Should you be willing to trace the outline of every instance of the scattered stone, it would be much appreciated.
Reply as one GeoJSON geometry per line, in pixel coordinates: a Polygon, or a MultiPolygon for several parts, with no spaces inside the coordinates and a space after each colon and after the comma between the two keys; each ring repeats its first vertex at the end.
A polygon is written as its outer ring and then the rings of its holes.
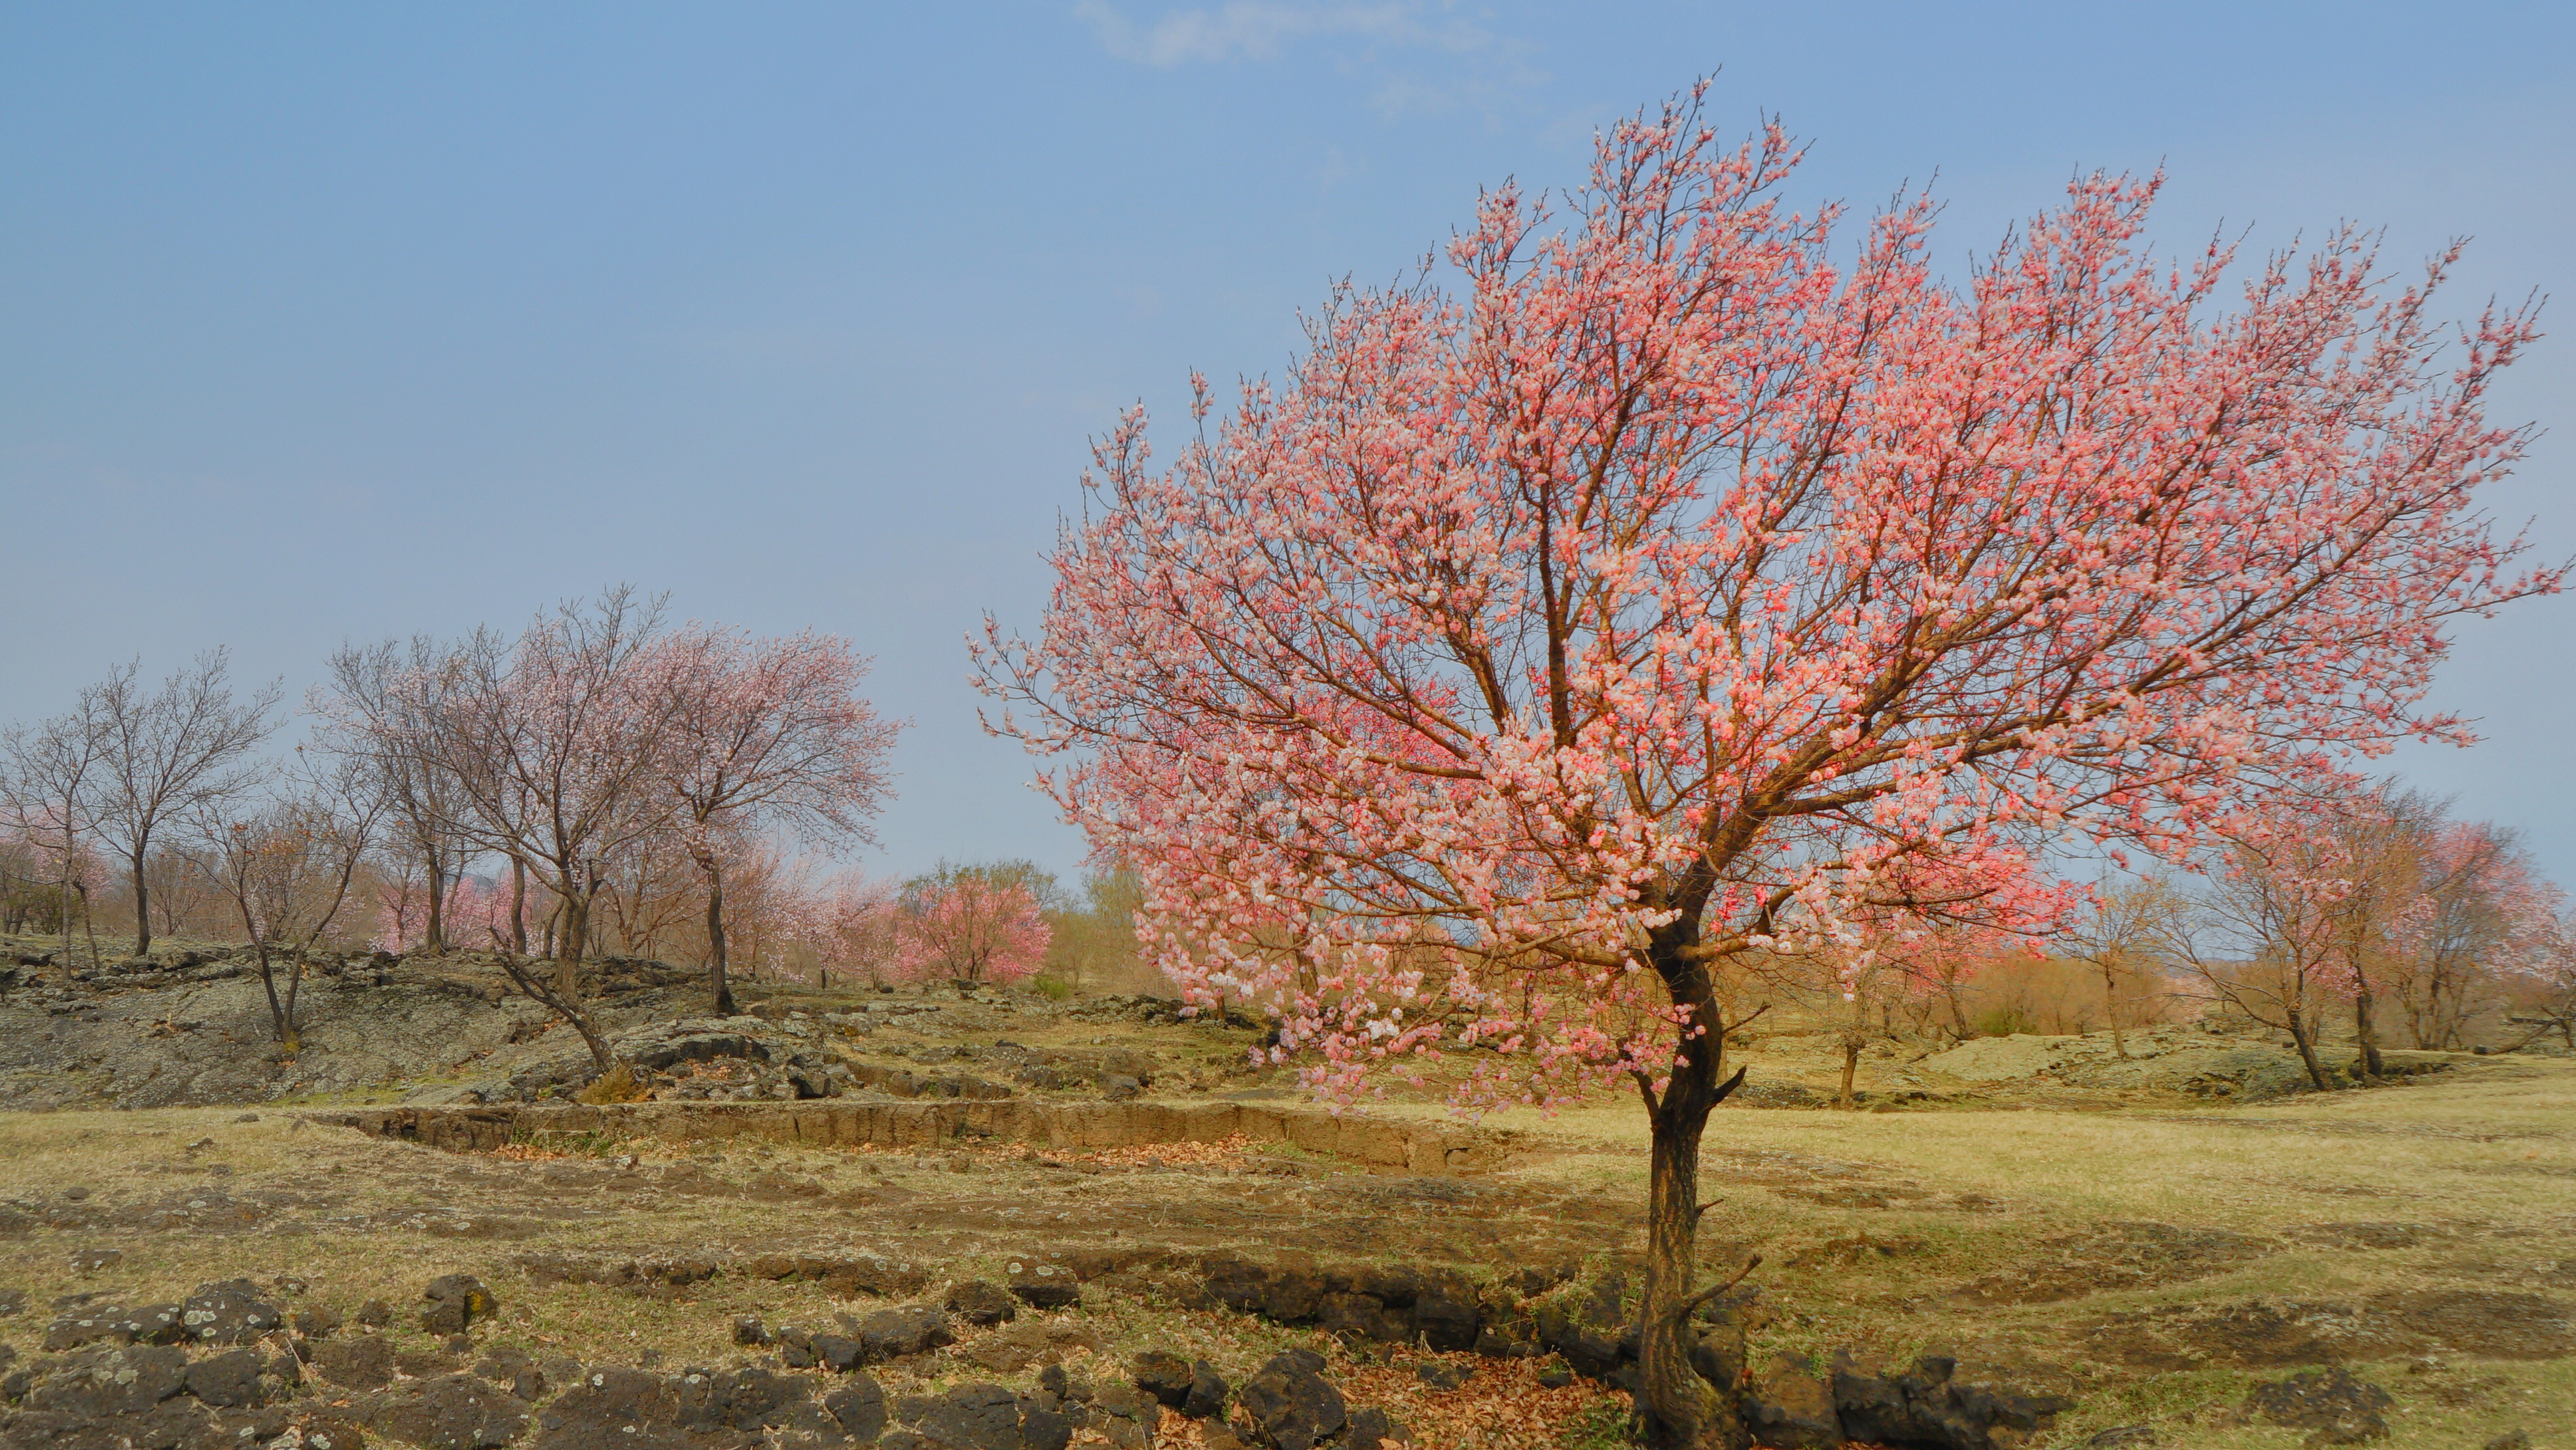
{"type": "Polygon", "coordinates": [[[1200,1360],[1193,1363],[1193,1375],[1189,1393],[1179,1407],[1183,1415],[1195,1420],[1222,1419],[1229,1394],[1229,1384],[1208,1361],[1200,1360]]]}
{"type": "Polygon", "coordinates": [[[810,1336],[807,1349],[818,1365],[837,1373],[853,1373],[867,1360],[862,1341],[839,1335],[823,1333],[810,1336]]]}
{"type": "Polygon", "coordinates": [[[364,1450],[365,1438],[361,1429],[356,1423],[336,1416],[324,1414],[306,1419],[301,1427],[302,1443],[306,1450],[364,1450]]]}
{"type": "Polygon", "coordinates": [[[307,1305],[296,1311],[292,1318],[292,1324],[297,1334],[307,1339],[322,1339],[330,1337],[340,1329],[344,1321],[342,1314],[329,1305],[307,1305]]]}
{"type": "Polygon", "coordinates": [[[1468,1367],[1444,1362],[1428,1362],[1416,1367],[1416,1379],[1435,1390],[1450,1391],[1461,1388],[1473,1372],[1468,1367]]]}
{"type": "Polygon", "coordinates": [[[1142,1085],[1136,1078],[1124,1075],[1113,1075],[1106,1078],[1103,1084],[1103,1099],[1114,1102],[1132,1100],[1141,1095],[1142,1085]]]}
{"type": "Polygon", "coordinates": [[[84,1274],[94,1273],[120,1264],[124,1257],[122,1250],[111,1248],[90,1248],[75,1252],[70,1258],[70,1267],[74,1272],[84,1274]]]}
{"type": "Polygon", "coordinates": [[[919,1292],[928,1280],[926,1275],[910,1266],[873,1258],[848,1260],[799,1255],[772,1254],[756,1256],[730,1265],[726,1272],[744,1277],[774,1280],[811,1280],[841,1295],[865,1294],[877,1297],[891,1297],[919,1292]]]}
{"type": "Polygon", "coordinates": [[[1350,1450],[1382,1450],[1387,1445],[1410,1444],[1412,1436],[1381,1409],[1368,1407],[1352,1411],[1349,1416],[1346,1443],[1350,1450]]]}
{"type": "Polygon", "coordinates": [[[942,1302],[947,1309],[968,1324],[977,1327],[985,1327],[1015,1319],[1018,1306],[1009,1291],[985,1281],[969,1280],[951,1283],[942,1302]]]}
{"type": "Polygon", "coordinates": [[[1797,1356],[1776,1353],[1743,1394],[1741,1402],[1745,1426],[1759,1445],[1797,1450],[1839,1450],[1843,1437],[1832,1391],[1810,1360],[1797,1356]]]}
{"type": "Polygon", "coordinates": [[[77,1202],[85,1201],[90,1195],[91,1190],[81,1185],[74,1185],[63,1190],[62,1196],[68,1201],[77,1202]]]}
{"type": "Polygon", "coordinates": [[[62,1360],[27,1396],[28,1408],[89,1419],[140,1414],[181,1393],[186,1387],[187,1360],[182,1350],[172,1346],[102,1346],[80,1350],[62,1360]]]}
{"type": "Polygon", "coordinates": [[[283,1311],[263,1298],[257,1286],[245,1278],[199,1285],[181,1307],[181,1322],[187,1336],[200,1342],[220,1344],[245,1344],[284,1325],[283,1311]]]}
{"type": "Polygon", "coordinates": [[[383,1300],[371,1298],[363,1302],[355,1316],[357,1323],[368,1328],[382,1328],[391,1322],[391,1310],[383,1300]]]}
{"type": "Polygon", "coordinates": [[[0,1290],[0,1317],[8,1317],[23,1312],[26,1302],[26,1291],[15,1289],[0,1290]]]}
{"type": "Polygon", "coordinates": [[[421,1326],[425,1332],[440,1335],[464,1334],[473,1324],[490,1319],[497,1311],[497,1301],[479,1279],[466,1274],[448,1274],[433,1280],[422,1292],[430,1306],[422,1313],[421,1326]]]}
{"type": "Polygon", "coordinates": [[[2108,1428],[2084,1441],[2083,1450],[2122,1450],[2126,1447],[2150,1447],[2160,1444],[2156,1432],[2149,1426],[2141,1424],[2108,1428]]]}
{"type": "Polygon", "coordinates": [[[203,1404],[219,1407],[255,1406],[261,1402],[261,1380],[265,1367],[262,1357],[252,1349],[234,1349],[192,1362],[185,1371],[186,1390],[203,1404]]]}
{"type": "Polygon", "coordinates": [[[78,1309],[55,1320],[48,1328],[41,1347],[48,1351],[59,1351],[102,1342],[166,1345],[179,1342],[185,1335],[179,1304],[159,1304],[130,1309],[118,1306],[78,1309]]]}
{"type": "Polygon", "coordinates": [[[237,1123],[255,1123],[261,1121],[258,1113],[245,1112],[235,1117],[233,1121],[237,1123]]]}
{"type": "Polygon", "coordinates": [[[1195,1373],[1191,1363],[1180,1355],[1165,1351],[1148,1350],[1135,1356],[1130,1364],[1135,1385],[1161,1404],[1176,1409],[1186,1402],[1195,1373]]]}
{"type": "MultiPolygon", "coordinates": [[[[2526,1430],[2519,1428],[2492,1438],[2484,1443],[2483,1450],[2531,1450],[2531,1442],[2526,1430]]],[[[2480,1048],[2481,1053],[2486,1049],[2480,1048]]]]}
{"type": "Polygon", "coordinates": [[[1838,1353],[1831,1378],[1833,1401],[1844,1435],[1851,1439],[1943,1447],[1947,1450],[1987,1450],[1996,1443],[1991,1431],[2002,1430],[2021,1437],[2043,1427],[2072,1402],[2053,1395],[2032,1395],[1957,1373],[1957,1361],[1949,1356],[1923,1355],[1908,1372],[1893,1374],[1867,1367],[1848,1352],[1838,1353]]]}
{"type": "Polygon", "coordinates": [[[923,1304],[880,1309],[858,1319],[854,1326],[865,1363],[877,1363],[953,1344],[956,1338],[943,1311],[936,1306],[923,1304]]]}
{"type": "Polygon", "coordinates": [[[1538,1372],[1537,1381],[1542,1387],[1554,1389],[1570,1386],[1576,1377],[1574,1373],[1569,1367],[1558,1365],[1546,1367],[1538,1372]]]}
{"type": "Polygon", "coordinates": [[[1236,1392],[1237,1403],[1247,1412],[1259,1433],[1276,1450],[1311,1450],[1343,1432],[1348,1418],[1345,1403],[1339,1390],[1322,1377],[1323,1357],[1307,1349],[1291,1349],[1272,1358],[1236,1392]]]}
{"type": "Polygon", "coordinates": [[[1080,1299],[1079,1282],[1070,1269],[1033,1259],[1014,1259],[1007,1265],[1010,1282],[1010,1291],[1024,1303],[1039,1309],[1060,1309],[1078,1304],[1080,1299]]]}
{"type": "Polygon", "coordinates": [[[2389,1430],[2381,1413],[2394,1405],[2393,1397],[2381,1387],[2358,1379],[2339,1366],[2323,1370],[2302,1372],[2275,1383],[2256,1387],[2246,1398],[2245,1413],[2284,1428],[2312,1431],[2311,1444],[2356,1444],[2385,1437],[2389,1430]]]}
{"type": "Polygon", "coordinates": [[[883,1388],[870,1376],[861,1373],[823,1399],[823,1406],[847,1436],[862,1444],[873,1443],[888,1425],[888,1406],[883,1388]]]}
{"type": "Polygon", "coordinates": [[[775,1334],[765,1327],[761,1319],[757,1315],[737,1318],[732,1326],[732,1342],[738,1346],[751,1347],[769,1346],[778,1342],[775,1334]]]}
{"type": "Polygon", "coordinates": [[[494,1450],[528,1433],[528,1406],[471,1375],[442,1375],[426,1380],[412,1380],[398,1396],[385,1396],[368,1419],[368,1426],[383,1435],[431,1450],[494,1450]]]}
{"type": "MultiPolygon", "coordinates": [[[[1036,1396],[1018,1395],[999,1385],[972,1384],[956,1388],[935,1399],[907,1396],[897,1404],[898,1418],[910,1420],[919,1439],[945,1450],[1066,1450],[1074,1428],[1073,1421],[1059,1410],[1044,1405],[1036,1396]]],[[[882,1447],[899,1443],[889,1436],[879,1442],[882,1447]]]]}

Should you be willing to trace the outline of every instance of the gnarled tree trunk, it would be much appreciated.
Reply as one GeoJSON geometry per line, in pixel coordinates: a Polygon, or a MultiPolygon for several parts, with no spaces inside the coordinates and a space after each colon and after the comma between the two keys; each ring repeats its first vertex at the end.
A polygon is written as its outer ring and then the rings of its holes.
{"type": "Polygon", "coordinates": [[[706,919],[710,950],[714,1011],[721,1016],[735,1015],[737,1008],[729,986],[727,948],[722,913],[722,881],[720,865],[710,852],[699,857],[699,863],[706,873],[709,886],[706,919]]]}
{"type": "Polygon", "coordinates": [[[1650,1119],[1649,1239],[1640,1327],[1640,1390],[1637,1401],[1648,1444],[1667,1450],[1739,1450],[1749,1442],[1736,1401],[1701,1379],[1691,1361],[1697,1335],[1688,1317],[1699,1301],[1694,1290],[1696,1234],[1702,1207],[1698,1197],[1700,1148],[1710,1113],[1743,1078],[1723,1079],[1723,1023],[1706,966],[1683,956],[1684,948],[1696,945],[1696,925],[1677,925],[1657,934],[1649,955],[1676,1006],[1687,1009],[1693,1027],[1678,1042],[1669,1079],[1660,1096],[1642,1079],[1639,1085],[1650,1119]]]}

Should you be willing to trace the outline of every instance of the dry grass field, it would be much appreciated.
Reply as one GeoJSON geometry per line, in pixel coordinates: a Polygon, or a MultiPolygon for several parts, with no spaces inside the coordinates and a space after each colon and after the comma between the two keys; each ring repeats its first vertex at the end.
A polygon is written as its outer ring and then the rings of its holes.
{"type": "MultiPolygon", "coordinates": [[[[1457,1125],[1436,1102],[1436,1083],[1370,1107],[1367,1122],[1469,1134],[1495,1146],[1481,1171],[1419,1177],[1259,1137],[1077,1148],[994,1137],[909,1147],[555,1132],[466,1152],[367,1135],[331,1118],[403,1086],[214,1107],[0,1113],[0,1304],[0,1340],[31,1361],[55,1318],[86,1305],[176,1301],[207,1281],[248,1278],[292,1312],[389,1305],[390,1373],[416,1380],[463,1370],[468,1359],[415,1324],[423,1285],[442,1273],[477,1275],[501,1302],[469,1354],[594,1365],[716,1366],[766,1352],[735,1343],[736,1319],[823,1325],[961,1278],[1010,1283],[1015,1262],[1079,1264],[1080,1299],[873,1369],[893,1395],[984,1381],[1027,1387],[1049,1362],[1106,1373],[1140,1349],[1171,1349],[1239,1379],[1285,1345],[1314,1346],[1353,1399],[1387,1407],[1427,1445],[1578,1446],[1614,1443],[1625,1398],[1587,1379],[1557,1384],[1552,1359],[1493,1360],[1289,1328],[1211,1303],[1197,1267],[1211,1253],[1302,1257],[1332,1265],[1438,1265],[1494,1282],[1531,1265],[1613,1268],[1642,1245],[1643,1123],[1629,1099],[1457,1125]],[[864,1287],[759,1272],[763,1255],[885,1266],[892,1281],[864,1287]],[[1429,1363],[1470,1372],[1452,1388],[1415,1373],[1429,1363]]],[[[2446,1058],[2398,1087],[2240,1102],[2177,1091],[2112,1092],[2063,1076],[1977,1083],[1903,1055],[1865,1061],[1863,1111],[1749,1104],[1825,1097],[1839,1066],[1822,1035],[1770,1033],[1746,1057],[1760,1093],[1717,1114],[1708,1137],[1704,1262],[1717,1275],[1761,1254],[1742,1313],[1752,1356],[1947,1353],[2076,1403],[2031,1444],[2074,1448],[2121,1426],[2148,1426],[2159,1445],[2254,1450],[2305,1444],[2308,1435],[2241,1415],[2251,1388],[2321,1364],[2345,1365],[2391,1395],[2386,1446],[2475,1447],[2522,1429],[2536,1446],[2576,1445],[2576,1061],[2528,1055],[2446,1058]]],[[[967,1050],[1140,1055],[1158,1065],[1140,1105],[1241,1103],[1303,1113],[1286,1078],[1244,1068],[1245,1031],[1084,1019],[1035,1000],[959,1003],[838,1045],[853,1062],[977,1068],[967,1050]]],[[[309,1393],[329,1396],[347,1332],[305,1346],[321,1359],[309,1393]]],[[[1202,1444],[1204,1429],[1173,1418],[1161,1443],[1202,1444]]],[[[1108,1112],[1097,1093],[1022,1094],[1108,1112]]],[[[833,1008],[801,995],[771,1010],[833,1008]]]]}

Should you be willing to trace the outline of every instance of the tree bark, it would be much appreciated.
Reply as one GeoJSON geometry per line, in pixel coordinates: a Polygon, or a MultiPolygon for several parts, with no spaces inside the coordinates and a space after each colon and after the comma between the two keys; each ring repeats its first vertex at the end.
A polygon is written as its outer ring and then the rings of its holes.
{"type": "Polygon", "coordinates": [[[143,845],[138,841],[136,850],[130,859],[130,872],[133,889],[136,918],[136,956],[148,955],[152,939],[149,914],[143,845]]]}
{"type": "Polygon", "coordinates": [[[540,977],[525,969],[520,954],[503,951],[495,954],[505,972],[524,994],[546,1006],[573,1027],[582,1038],[600,1072],[605,1074],[615,1066],[616,1058],[578,1003],[555,992],[540,977]]]}
{"type": "Polygon", "coordinates": [[[1862,1043],[1848,1036],[1842,1044],[1843,1059],[1837,1108],[1841,1110],[1851,1110],[1855,1108],[1854,1087],[1857,1060],[1862,1050],[1862,1043]]]}
{"type": "Polygon", "coordinates": [[[271,1013],[274,1039],[282,1045],[288,1044],[290,1031],[288,1009],[281,1001],[274,978],[272,960],[267,943],[254,934],[253,945],[261,981],[271,1013]]]}
{"type": "MultiPolygon", "coordinates": [[[[83,927],[88,945],[91,965],[94,970],[102,964],[102,958],[97,942],[94,917],[90,909],[85,883],[75,880],[73,884],[79,900],[83,927]]],[[[68,948],[69,930],[69,919],[66,915],[64,922],[64,936],[68,948]]]]}
{"type": "Polygon", "coordinates": [[[1695,913],[1685,913],[1683,921],[1657,934],[1649,955],[1676,1006],[1687,1008],[1695,1027],[1677,1043],[1669,1079],[1659,1099],[1649,1083],[1639,1082],[1650,1118],[1649,1239],[1641,1320],[1638,1406],[1647,1444],[1666,1450],[1740,1450],[1749,1442],[1733,1397],[1720,1394],[1699,1377],[1690,1360],[1697,1336],[1687,1317],[1693,1306],[1700,1150],[1709,1114],[1742,1079],[1721,1080],[1724,1025],[1705,966],[1682,955],[1684,947],[1696,945],[1695,913]]]}
{"type": "Polygon", "coordinates": [[[2360,983],[2355,997],[2356,1058],[2354,1068],[2355,1077],[2364,1082],[2373,1082],[2386,1076],[2386,1068],[2376,1036],[2373,995],[2365,981],[2360,983]]]}
{"type": "Polygon", "coordinates": [[[2312,1035],[2298,1010],[2290,1010],[2285,1016],[2296,1047],[2311,1078],[2313,1086],[2320,1091],[2334,1091],[2334,1085],[2324,1070],[2317,1056],[2312,1035]]]}
{"type": "Polygon", "coordinates": [[[2117,993],[2116,968],[2106,960],[2103,969],[2105,988],[2105,1007],[2106,1021],[2113,1040],[2116,1056],[2123,1061],[2129,1059],[2119,1021],[2117,993]]]}
{"type": "Polygon", "coordinates": [[[709,890],[706,917],[710,948],[714,1010],[718,1016],[736,1015],[737,1008],[731,992],[727,972],[727,950],[722,913],[722,882],[720,865],[711,854],[700,857],[700,863],[707,875],[709,890]]]}
{"type": "Polygon", "coordinates": [[[517,856],[512,856],[512,891],[510,912],[511,934],[511,950],[521,955],[526,955],[528,943],[524,909],[525,905],[526,863],[517,856]]]}
{"type": "Polygon", "coordinates": [[[440,854],[434,847],[427,852],[427,881],[429,893],[422,944],[431,955],[445,955],[443,906],[445,887],[440,854]]]}

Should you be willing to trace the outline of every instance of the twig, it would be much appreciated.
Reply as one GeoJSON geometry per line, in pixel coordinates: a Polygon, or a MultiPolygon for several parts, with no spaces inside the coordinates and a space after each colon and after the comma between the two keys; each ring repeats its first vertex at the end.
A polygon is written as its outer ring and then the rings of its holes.
{"type": "Polygon", "coordinates": [[[1700,1292],[1670,1312],[1670,1318],[1677,1322],[1686,1318],[1699,1307],[1741,1283],[1763,1260],[1759,1253],[1749,1257],[1744,1266],[1731,1277],[1700,1292]]]}

